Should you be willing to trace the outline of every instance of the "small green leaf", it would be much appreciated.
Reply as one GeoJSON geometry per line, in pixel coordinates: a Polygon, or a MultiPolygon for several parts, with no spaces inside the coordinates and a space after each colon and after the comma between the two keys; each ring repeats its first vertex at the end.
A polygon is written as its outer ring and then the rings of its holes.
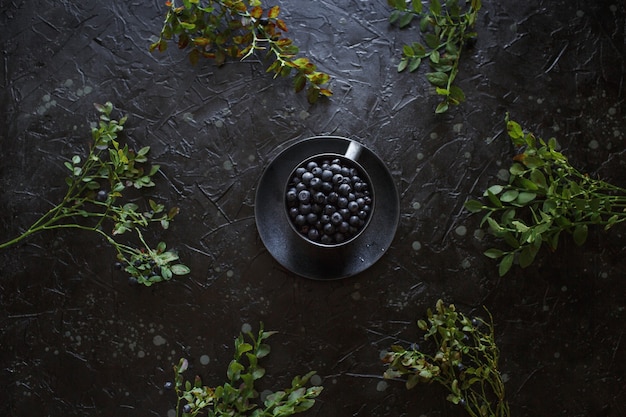
{"type": "Polygon", "coordinates": [[[511,268],[513,264],[514,257],[514,253],[510,253],[506,255],[505,255],[500,262],[498,270],[499,274],[499,276],[504,276],[511,268]]]}
{"type": "Polygon", "coordinates": [[[429,82],[434,85],[443,88],[447,86],[448,78],[449,80],[448,74],[441,72],[432,72],[426,74],[426,77],[429,82]]]}
{"type": "Polygon", "coordinates": [[[448,102],[449,101],[445,100],[441,102],[440,102],[436,108],[435,111],[435,113],[439,114],[444,113],[448,110],[449,107],[448,102]]]}
{"type": "Polygon", "coordinates": [[[526,192],[520,192],[516,199],[516,202],[521,205],[525,205],[535,199],[537,195],[536,193],[526,192]]]}
{"type": "Polygon", "coordinates": [[[533,261],[534,260],[537,253],[537,250],[535,250],[534,246],[530,245],[529,246],[525,246],[520,253],[519,259],[519,263],[522,268],[525,268],[529,266],[533,261]]]}
{"type": "Polygon", "coordinates": [[[400,28],[403,28],[409,25],[411,22],[414,16],[414,14],[410,13],[406,13],[402,15],[398,21],[398,24],[400,28]]]}
{"type": "Polygon", "coordinates": [[[500,200],[505,203],[511,202],[515,200],[519,196],[519,192],[516,190],[507,190],[500,196],[500,200]]]}
{"type": "Polygon", "coordinates": [[[170,267],[171,271],[174,275],[185,275],[190,273],[190,268],[182,264],[175,264],[170,267]]]}
{"type": "Polygon", "coordinates": [[[497,259],[503,256],[504,254],[505,253],[501,250],[494,248],[490,249],[488,249],[488,250],[484,252],[484,255],[492,259],[497,259]]]}
{"type": "Polygon", "coordinates": [[[492,185],[494,186],[490,186],[484,194],[486,197],[490,191],[493,195],[497,195],[503,191],[504,189],[504,187],[500,185],[492,185]]]}
{"type": "Polygon", "coordinates": [[[404,71],[407,68],[409,61],[407,58],[402,58],[397,67],[397,71],[400,72],[404,71]]]}
{"type": "Polygon", "coordinates": [[[483,207],[483,205],[480,201],[474,200],[469,200],[464,203],[464,207],[469,211],[473,213],[476,213],[482,211],[483,207]]]}
{"type": "Polygon", "coordinates": [[[583,245],[587,238],[588,234],[588,229],[587,225],[577,225],[574,230],[573,233],[573,238],[575,243],[579,246],[583,245]]]}
{"type": "Polygon", "coordinates": [[[409,72],[413,72],[416,70],[417,70],[421,63],[421,58],[417,57],[412,57],[409,61],[409,63],[408,68],[409,72]]]}

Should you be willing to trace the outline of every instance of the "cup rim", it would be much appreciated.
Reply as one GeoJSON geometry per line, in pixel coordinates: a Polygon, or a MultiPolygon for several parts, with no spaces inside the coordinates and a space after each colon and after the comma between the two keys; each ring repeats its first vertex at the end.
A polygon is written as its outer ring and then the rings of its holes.
{"type": "Polygon", "coordinates": [[[283,192],[283,212],[291,229],[299,238],[304,240],[308,244],[321,248],[330,249],[336,249],[344,247],[356,241],[368,227],[375,212],[376,201],[375,194],[375,190],[370,176],[363,166],[356,160],[347,157],[339,153],[329,152],[312,155],[302,160],[291,170],[284,187],[283,192]],[[296,229],[296,227],[289,215],[288,211],[288,207],[286,199],[286,194],[292,179],[294,178],[296,170],[309,162],[327,157],[335,159],[339,158],[353,165],[358,170],[359,174],[364,176],[368,185],[372,202],[370,211],[368,215],[365,223],[358,232],[345,241],[339,243],[329,244],[313,241],[296,229]]]}

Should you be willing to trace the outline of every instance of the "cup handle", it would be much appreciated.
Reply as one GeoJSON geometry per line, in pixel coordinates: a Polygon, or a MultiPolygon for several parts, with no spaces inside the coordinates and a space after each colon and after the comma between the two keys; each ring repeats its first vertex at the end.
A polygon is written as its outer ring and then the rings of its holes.
{"type": "Polygon", "coordinates": [[[344,152],[344,157],[350,159],[354,161],[358,161],[358,159],[361,153],[363,148],[358,142],[354,141],[350,141],[350,143],[345,153],[344,152]]]}

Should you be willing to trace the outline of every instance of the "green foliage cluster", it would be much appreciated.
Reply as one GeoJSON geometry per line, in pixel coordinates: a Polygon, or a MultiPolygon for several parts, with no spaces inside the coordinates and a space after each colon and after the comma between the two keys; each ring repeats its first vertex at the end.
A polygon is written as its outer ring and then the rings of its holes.
{"type": "Polygon", "coordinates": [[[424,352],[415,344],[408,349],[398,345],[391,346],[391,351],[384,356],[383,361],[389,365],[383,376],[390,379],[406,378],[406,386],[409,390],[421,383],[439,383],[449,391],[447,401],[460,405],[473,417],[506,417],[510,415],[509,407],[505,399],[505,389],[498,367],[499,351],[496,345],[492,321],[487,322],[480,318],[471,319],[458,312],[453,304],[446,306],[442,300],[437,300],[435,311],[428,309],[427,319],[418,321],[418,328],[425,332],[424,342],[432,345],[431,353],[424,352]]]}
{"type": "Polygon", "coordinates": [[[486,251],[485,256],[499,260],[499,275],[504,276],[516,261],[523,269],[532,263],[542,245],[546,245],[552,251],[556,250],[562,233],[571,234],[576,245],[581,245],[586,241],[589,225],[600,225],[607,229],[626,220],[626,190],[582,173],[571,165],[566,157],[560,152],[555,137],[546,141],[524,131],[518,123],[509,119],[507,114],[507,131],[512,143],[522,151],[514,157],[514,161],[510,167],[508,184],[490,186],[484,193],[485,201],[469,200],[465,203],[465,208],[474,213],[486,212],[480,225],[487,225],[490,232],[507,243],[509,250],[493,248],[486,251]]]}
{"type": "Polygon", "coordinates": [[[78,229],[97,233],[116,249],[120,267],[130,274],[131,279],[148,286],[156,282],[171,279],[173,275],[184,275],[190,272],[187,266],[177,263],[178,254],[166,250],[166,243],[160,242],[154,250],[148,246],[141,231],[152,223],[156,223],[166,230],[179,208],[166,210],[164,206],[150,199],[148,211],[141,211],[134,202],[119,203],[127,190],[154,187],[153,177],[159,170],[159,165],[145,166],[150,148],[145,147],[136,152],[120,142],[118,136],[126,121],[126,117],[116,120],[111,118],[112,103],[102,105],[96,104],[96,109],[100,113],[98,125],[92,128],[93,143],[86,158],[76,155],[64,163],[70,174],[66,179],[68,189],[62,201],[51,209],[19,236],[0,245],[0,249],[11,246],[38,232],[57,229],[78,229]],[[138,248],[118,242],[113,238],[130,231],[135,231],[142,247],[138,248]],[[111,227],[111,233],[106,233],[104,227],[111,227]]]}
{"type": "Polygon", "coordinates": [[[428,8],[424,7],[421,0],[387,0],[389,5],[394,9],[389,18],[391,23],[396,24],[401,28],[407,27],[415,18],[419,18],[419,26],[423,36],[423,43],[417,42],[404,45],[402,51],[402,57],[397,68],[399,73],[405,70],[412,72],[418,69],[424,61],[428,62],[432,71],[425,74],[426,78],[436,89],[438,95],[443,96],[443,100],[437,105],[435,113],[445,113],[451,105],[457,105],[465,100],[465,95],[461,88],[453,84],[458,71],[461,54],[469,39],[475,39],[477,35],[473,30],[481,4],[481,0],[447,0],[442,4],[441,0],[430,0],[428,8]]]}
{"type": "Polygon", "coordinates": [[[266,72],[272,72],[277,76],[288,76],[294,71],[294,90],[298,92],[304,89],[308,82],[307,98],[310,103],[316,102],[320,96],[332,96],[331,90],[322,86],[330,81],[330,76],[317,70],[316,66],[307,57],[296,57],[300,49],[284,34],[288,30],[284,20],[279,18],[280,6],[264,9],[260,0],[183,0],[180,6],[173,0],[167,2],[168,10],[159,39],[150,46],[151,51],[165,51],[170,40],[174,40],[180,49],[189,49],[189,58],[192,64],[196,64],[201,57],[213,59],[219,67],[229,58],[245,59],[257,51],[266,51],[268,58],[273,60],[266,72]]]}
{"type": "Polygon", "coordinates": [[[259,395],[255,388],[255,383],[265,375],[265,369],[259,365],[259,360],[270,354],[270,346],[263,341],[277,332],[265,332],[262,325],[256,337],[252,332],[245,333],[250,342],[246,342],[242,333],[235,341],[235,350],[234,357],[228,365],[227,374],[228,382],[216,387],[203,386],[201,378],[197,375],[192,382],[184,380],[183,374],[188,368],[188,361],[183,358],[174,366],[175,386],[177,397],[176,416],[193,417],[205,412],[208,417],[242,416],[259,417],[275,417],[290,416],[310,409],[323,388],[318,386],[305,387],[315,372],[310,372],[303,376],[295,376],[289,388],[269,393],[261,403],[258,399],[259,395]]]}

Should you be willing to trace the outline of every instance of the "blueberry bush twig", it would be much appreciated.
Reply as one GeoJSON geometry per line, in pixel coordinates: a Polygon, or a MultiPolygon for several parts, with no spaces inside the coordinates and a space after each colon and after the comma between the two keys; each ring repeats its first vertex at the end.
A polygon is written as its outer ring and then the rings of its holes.
{"type": "Polygon", "coordinates": [[[71,175],[65,179],[68,189],[62,201],[48,211],[19,236],[0,245],[0,249],[14,245],[32,235],[46,230],[63,229],[83,230],[94,232],[102,237],[116,249],[118,261],[115,265],[129,273],[131,281],[149,286],[157,282],[171,279],[173,275],[184,275],[190,272],[187,266],[177,263],[178,254],[166,250],[166,244],[162,241],[152,250],[148,245],[141,230],[154,222],[166,230],[178,211],[178,207],[166,211],[164,206],[150,199],[148,211],[142,212],[134,202],[118,203],[126,190],[154,187],[153,177],[159,170],[159,164],[144,168],[150,148],[145,146],[136,152],[119,142],[118,137],[126,121],[126,117],[116,120],[111,118],[112,104],[108,102],[103,105],[95,104],[100,115],[98,125],[91,128],[93,143],[86,158],[76,155],[64,163],[71,175]],[[138,248],[119,242],[113,238],[133,230],[142,247],[138,248]],[[104,227],[113,227],[110,234],[105,231],[104,227]]]}
{"type": "Polygon", "coordinates": [[[446,306],[442,300],[437,300],[435,311],[428,309],[427,319],[418,321],[418,328],[425,332],[424,343],[430,343],[433,348],[432,353],[428,353],[415,343],[408,349],[398,345],[391,346],[391,350],[382,359],[388,366],[383,377],[390,379],[405,378],[407,390],[421,383],[438,383],[446,388],[449,392],[447,400],[464,408],[471,417],[507,417],[511,414],[506,400],[504,384],[498,369],[499,351],[495,341],[492,319],[490,313],[488,322],[478,317],[471,319],[458,312],[453,304],[446,306]]]}
{"type": "Polygon", "coordinates": [[[235,353],[227,369],[228,382],[216,387],[203,386],[201,378],[197,375],[193,381],[185,381],[183,375],[190,365],[184,357],[174,367],[174,384],[167,382],[166,388],[174,386],[177,395],[176,416],[193,417],[206,413],[208,417],[240,416],[261,417],[277,417],[288,416],[308,410],[314,405],[316,397],[320,394],[323,388],[319,386],[306,386],[309,380],[316,372],[310,372],[303,376],[296,376],[288,388],[270,393],[262,401],[258,400],[259,395],[254,386],[255,382],[264,376],[266,370],[259,365],[259,360],[270,353],[270,346],[264,341],[276,332],[264,332],[262,324],[257,336],[250,332],[245,333],[250,342],[245,341],[244,335],[240,334],[235,341],[235,353]]]}
{"type": "Polygon", "coordinates": [[[442,4],[442,0],[430,0],[429,5],[426,9],[420,0],[387,0],[389,5],[394,9],[391,13],[389,19],[392,24],[396,24],[401,28],[405,28],[416,18],[420,19],[420,27],[425,45],[419,42],[403,45],[402,56],[397,68],[398,72],[406,70],[410,72],[417,70],[424,61],[428,61],[432,71],[425,74],[426,78],[436,89],[436,93],[444,98],[435,109],[435,113],[445,113],[451,105],[457,105],[465,100],[464,92],[457,86],[453,84],[457,75],[461,54],[468,42],[474,40],[477,35],[473,30],[481,4],[481,0],[447,0],[442,4]]]}
{"type": "Polygon", "coordinates": [[[563,154],[557,151],[558,145],[555,137],[546,141],[524,131],[518,123],[509,119],[508,114],[506,118],[508,136],[520,152],[514,158],[509,170],[509,183],[492,185],[484,193],[484,202],[469,199],[465,204],[466,209],[474,213],[485,212],[481,222],[495,236],[504,240],[508,246],[509,250],[493,248],[487,250],[484,255],[499,260],[499,275],[504,276],[516,261],[523,269],[532,263],[542,245],[546,245],[550,250],[556,251],[561,234],[571,234],[576,245],[582,245],[587,238],[590,225],[601,225],[606,230],[626,220],[626,189],[589,176],[574,168],[563,154]]]}
{"type": "Polygon", "coordinates": [[[166,2],[168,11],[158,40],[150,45],[150,51],[165,51],[170,40],[175,42],[180,49],[189,49],[189,59],[194,66],[201,57],[213,59],[219,67],[229,58],[245,59],[257,51],[266,51],[268,59],[274,59],[266,70],[278,76],[288,76],[294,71],[294,91],[299,92],[309,85],[307,89],[307,98],[310,103],[316,102],[320,96],[332,96],[331,90],[322,86],[330,81],[330,76],[317,70],[316,66],[307,57],[296,57],[300,50],[289,37],[283,36],[288,29],[284,21],[279,18],[280,6],[274,6],[264,10],[261,0],[182,0],[182,5],[177,5],[176,0],[166,2]]]}

